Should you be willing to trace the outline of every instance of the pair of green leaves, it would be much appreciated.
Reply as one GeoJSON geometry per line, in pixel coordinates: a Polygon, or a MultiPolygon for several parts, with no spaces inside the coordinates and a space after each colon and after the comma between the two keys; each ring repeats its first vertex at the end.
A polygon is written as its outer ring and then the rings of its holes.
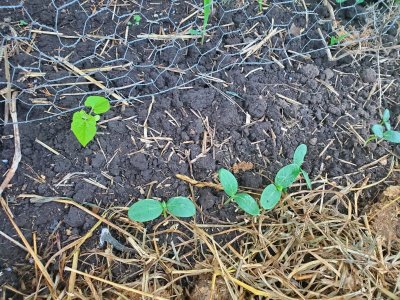
{"type": "MultiPolygon", "coordinates": [[[[301,172],[310,190],[312,188],[308,173],[300,167],[304,163],[304,159],[307,152],[307,147],[305,144],[301,144],[295,150],[293,159],[293,163],[281,168],[276,175],[274,182],[266,187],[261,194],[260,201],[262,208],[267,209],[273,209],[279,201],[282,195],[282,191],[286,190],[296,180],[301,172]]],[[[251,215],[256,216],[260,214],[260,209],[255,199],[246,193],[238,193],[238,183],[234,175],[226,169],[220,169],[218,173],[220,182],[226,194],[242,208],[245,212],[251,215]]]]}
{"type": "Polygon", "coordinates": [[[302,169],[301,166],[304,162],[304,159],[307,152],[307,147],[305,144],[301,144],[295,150],[293,159],[293,163],[288,165],[284,167],[279,170],[275,177],[274,183],[267,186],[263,191],[260,198],[260,203],[263,208],[269,210],[275,207],[279,201],[282,195],[282,191],[286,190],[291,185],[294,183],[301,172],[306,182],[309,189],[312,188],[310,179],[307,172],[302,169]]]}
{"type": "Polygon", "coordinates": [[[139,222],[146,222],[158,218],[162,214],[166,217],[167,212],[174,216],[179,217],[191,217],[195,215],[196,209],[193,203],[189,198],[183,197],[173,197],[166,202],[162,202],[152,199],[146,199],[140,200],[131,206],[128,211],[128,217],[133,220],[139,222]]]}
{"type": "Polygon", "coordinates": [[[375,124],[371,127],[371,131],[372,131],[374,135],[367,140],[367,142],[371,140],[371,139],[378,138],[391,142],[396,143],[400,143],[400,132],[392,130],[392,128],[390,122],[390,111],[387,109],[385,109],[380,123],[379,124],[375,124]]]}
{"type": "Polygon", "coordinates": [[[106,112],[110,109],[110,105],[109,101],[105,98],[100,96],[89,96],[85,101],[84,105],[89,108],[91,108],[89,113],[83,110],[74,113],[71,125],[71,129],[75,136],[82,146],[86,146],[94,137],[97,131],[97,122],[100,118],[99,114],[102,114],[106,112]]]}
{"type": "Polygon", "coordinates": [[[225,192],[233,201],[237,203],[239,207],[247,213],[251,215],[256,216],[260,214],[260,210],[258,205],[255,199],[251,196],[245,193],[238,193],[238,183],[234,175],[229,171],[223,168],[218,172],[220,182],[225,192]]]}

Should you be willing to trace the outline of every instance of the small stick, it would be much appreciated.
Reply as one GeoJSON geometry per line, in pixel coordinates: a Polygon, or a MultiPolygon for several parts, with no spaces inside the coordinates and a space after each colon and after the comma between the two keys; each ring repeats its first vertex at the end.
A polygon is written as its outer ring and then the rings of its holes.
{"type": "Polygon", "coordinates": [[[36,138],[35,141],[36,142],[48,150],[56,155],[62,155],[59,152],[49,146],[43,142],[36,138]]]}
{"type": "Polygon", "coordinates": [[[333,59],[331,52],[326,42],[322,32],[320,28],[317,29],[320,36],[323,44],[324,44],[325,48],[325,50],[327,54],[329,61],[332,61],[333,59]]]}
{"type": "Polygon", "coordinates": [[[185,175],[180,174],[176,174],[176,176],[177,178],[186,182],[187,182],[192,185],[200,188],[207,187],[213,188],[217,190],[223,190],[222,186],[220,184],[216,184],[211,182],[201,182],[191,178],[185,175]]]}
{"type": "Polygon", "coordinates": [[[72,64],[68,62],[65,58],[56,56],[58,57],[55,57],[67,68],[79,75],[84,77],[84,78],[97,86],[101,89],[105,91],[109,91],[112,93],[110,93],[112,97],[126,105],[128,105],[127,101],[121,96],[115,92],[111,92],[108,88],[101,83],[90,76],[72,64]]]}

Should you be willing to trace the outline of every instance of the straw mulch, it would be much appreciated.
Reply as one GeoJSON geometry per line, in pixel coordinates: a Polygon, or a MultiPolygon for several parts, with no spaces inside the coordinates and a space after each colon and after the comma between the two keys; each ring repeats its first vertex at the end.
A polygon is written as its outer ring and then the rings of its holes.
{"type": "Polygon", "coordinates": [[[30,201],[54,201],[78,207],[98,220],[95,226],[84,236],[64,246],[59,251],[40,258],[37,253],[33,260],[42,263],[42,267],[36,266],[36,275],[33,281],[25,282],[25,286],[35,285],[34,293],[4,287],[31,299],[219,299],[400,299],[400,249],[399,238],[400,186],[394,186],[386,189],[378,203],[368,207],[360,216],[355,209],[362,189],[352,188],[341,189],[325,184],[308,193],[298,192],[287,196],[276,209],[254,220],[245,219],[239,224],[197,224],[167,217],[151,232],[146,232],[142,224],[131,222],[126,216],[126,208],[110,208],[101,215],[68,199],[48,198],[34,198],[30,201]],[[98,238],[98,229],[108,227],[112,235],[128,248],[118,252],[109,242],[105,248],[97,247],[88,251],[86,243],[98,238]]]}

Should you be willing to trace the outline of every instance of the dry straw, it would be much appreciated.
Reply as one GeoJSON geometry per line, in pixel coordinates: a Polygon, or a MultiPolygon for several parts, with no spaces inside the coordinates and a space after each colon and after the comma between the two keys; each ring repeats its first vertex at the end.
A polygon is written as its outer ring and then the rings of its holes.
{"type": "Polygon", "coordinates": [[[82,237],[66,245],[56,253],[41,256],[48,274],[41,273],[41,269],[37,269],[39,276],[33,294],[24,294],[27,299],[48,299],[49,290],[43,275],[54,278],[53,297],[72,299],[263,299],[400,299],[400,266],[399,241],[397,235],[400,192],[400,187],[391,187],[383,194],[379,203],[369,208],[358,218],[354,212],[354,199],[350,198],[350,188],[340,189],[325,183],[323,187],[304,194],[299,192],[287,196],[279,207],[254,220],[245,219],[240,223],[231,224],[227,223],[199,224],[174,219],[170,217],[156,225],[153,232],[146,232],[144,225],[127,220],[125,208],[112,208],[99,215],[68,199],[34,197],[28,194],[20,197],[30,197],[32,202],[55,202],[75,206],[99,221],[82,237]],[[121,252],[109,246],[101,250],[91,236],[96,237],[100,225],[109,227],[112,235],[128,247],[130,251],[121,252]],[[50,273],[50,264],[60,268],[59,272],[50,273]]]}

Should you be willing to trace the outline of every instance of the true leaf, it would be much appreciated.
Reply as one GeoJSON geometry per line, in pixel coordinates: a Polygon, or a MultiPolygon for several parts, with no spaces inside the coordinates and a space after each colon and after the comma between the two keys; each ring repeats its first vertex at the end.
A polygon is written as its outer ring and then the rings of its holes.
{"type": "Polygon", "coordinates": [[[387,109],[385,109],[382,117],[382,121],[384,124],[387,130],[391,130],[390,119],[390,111],[387,109]]]}
{"type": "Polygon", "coordinates": [[[385,132],[384,131],[383,138],[386,140],[393,143],[400,143],[400,132],[392,130],[389,130],[385,132]]]}
{"type": "Polygon", "coordinates": [[[385,109],[382,116],[382,121],[385,122],[389,122],[390,118],[390,111],[387,109],[385,109]]]}
{"type": "Polygon", "coordinates": [[[282,193],[277,188],[274,184],[269,184],[263,191],[261,195],[260,200],[261,206],[265,209],[270,209],[274,208],[279,201],[282,193]]]}
{"type": "Polygon", "coordinates": [[[384,127],[382,125],[378,124],[374,124],[371,129],[371,130],[374,134],[376,136],[380,138],[383,138],[384,131],[384,127]]]}
{"type": "Polygon", "coordinates": [[[133,220],[139,222],[144,222],[149,221],[155,219],[161,215],[163,211],[162,203],[159,201],[152,199],[143,199],[135,203],[129,208],[128,213],[128,217],[133,220]]]}
{"type": "Polygon", "coordinates": [[[301,169],[302,174],[306,182],[308,189],[312,190],[310,189],[312,189],[312,184],[308,174],[305,170],[301,169]]]}
{"type": "Polygon", "coordinates": [[[226,194],[232,197],[237,193],[238,189],[238,183],[234,175],[229,171],[223,168],[221,168],[218,173],[221,184],[226,194]]]}
{"type": "Polygon", "coordinates": [[[93,112],[97,114],[101,114],[106,112],[110,109],[110,105],[109,101],[105,97],[99,96],[89,96],[85,101],[85,106],[90,107],[92,108],[93,112]]]}
{"type": "Polygon", "coordinates": [[[260,214],[260,210],[258,205],[255,199],[249,195],[245,193],[238,193],[240,194],[236,194],[233,198],[240,208],[244,210],[247,213],[251,215],[256,216],[260,214]]]}
{"type": "Polygon", "coordinates": [[[96,122],[95,117],[88,114],[85,111],[81,110],[82,111],[75,112],[73,115],[73,119],[71,125],[71,129],[75,136],[77,138],[81,145],[85,147],[94,137],[96,133],[96,122]]]}
{"type": "Polygon", "coordinates": [[[195,215],[196,211],[195,205],[193,203],[189,198],[183,197],[172,197],[174,198],[170,198],[167,202],[167,208],[168,212],[177,217],[191,217],[195,215]]]}
{"type": "Polygon", "coordinates": [[[290,186],[296,179],[298,176],[300,172],[300,167],[296,164],[289,164],[278,171],[275,178],[275,184],[281,186],[282,188],[286,188],[290,186]]]}
{"type": "Polygon", "coordinates": [[[300,144],[296,149],[294,153],[293,163],[299,165],[297,166],[301,166],[303,164],[305,155],[306,155],[307,151],[307,146],[304,144],[300,144]]]}

